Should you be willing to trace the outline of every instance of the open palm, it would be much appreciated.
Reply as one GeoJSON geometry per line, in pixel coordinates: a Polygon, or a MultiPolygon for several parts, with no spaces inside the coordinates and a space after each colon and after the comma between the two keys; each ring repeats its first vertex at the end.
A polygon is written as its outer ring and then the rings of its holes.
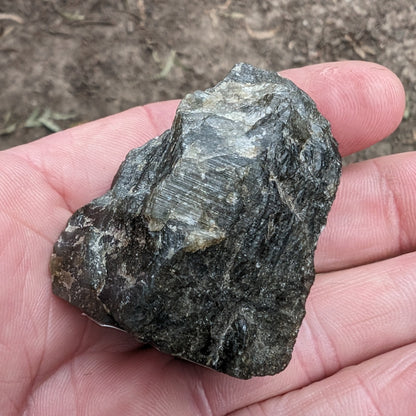
{"type": "MultiPolygon", "coordinates": [[[[75,210],[107,190],[120,162],[131,148],[138,146],[170,127],[177,101],[148,105],[59,133],[35,142],[0,153],[0,411],[3,415],[226,415],[357,415],[411,415],[416,409],[416,180],[416,153],[410,153],[385,157],[348,166],[344,169],[339,190],[325,230],[320,238],[315,260],[318,275],[307,303],[307,314],[301,328],[291,363],[285,371],[275,376],[243,381],[176,359],[140,344],[125,333],[96,325],[76,309],[52,295],[48,264],[54,242],[75,210]]],[[[396,128],[403,114],[404,96],[401,84],[393,74],[378,65],[345,61],[281,72],[309,93],[329,120],[343,155],[362,149],[383,138],[396,128]]]]}

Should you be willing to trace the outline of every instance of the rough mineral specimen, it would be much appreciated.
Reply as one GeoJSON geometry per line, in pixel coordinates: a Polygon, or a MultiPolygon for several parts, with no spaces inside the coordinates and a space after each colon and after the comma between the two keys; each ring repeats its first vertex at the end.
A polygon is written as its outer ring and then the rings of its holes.
{"type": "Polygon", "coordinates": [[[220,84],[210,89],[187,95],[180,105],[171,129],[139,148],[130,151],[115,177],[111,189],[106,194],[80,209],[73,215],[54,247],[51,263],[54,293],[78,307],[99,323],[118,327],[163,351],[239,378],[275,374],[287,366],[305,310],[304,303],[314,279],[314,250],[336,192],[341,170],[340,157],[328,123],[317,110],[313,101],[290,81],[274,73],[261,70],[247,64],[237,64],[220,84]]]}

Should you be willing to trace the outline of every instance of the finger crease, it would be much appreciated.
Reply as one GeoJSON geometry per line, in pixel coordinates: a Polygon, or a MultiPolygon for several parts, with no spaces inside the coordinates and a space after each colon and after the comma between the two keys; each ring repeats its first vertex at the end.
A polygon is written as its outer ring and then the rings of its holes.
{"type": "Polygon", "coordinates": [[[391,225],[396,237],[398,250],[398,254],[402,254],[406,252],[409,245],[409,237],[404,226],[403,226],[400,206],[394,184],[391,183],[391,179],[379,165],[376,159],[374,159],[373,164],[378,175],[383,196],[386,196],[388,201],[386,209],[387,211],[386,215],[388,224],[391,225]]]}
{"type": "Polygon", "coordinates": [[[14,157],[18,158],[32,167],[32,169],[39,173],[42,177],[47,186],[57,194],[60,198],[64,205],[65,209],[72,213],[75,211],[71,208],[64,191],[57,188],[49,178],[49,176],[42,167],[37,164],[31,160],[29,156],[23,155],[23,156],[17,153],[13,153],[14,157]]]}
{"type": "Polygon", "coordinates": [[[335,344],[330,336],[329,337],[328,331],[321,322],[321,321],[315,308],[313,300],[311,299],[308,306],[309,308],[309,315],[312,319],[320,334],[324,337],[326,342],[327,348],[331,353],[331,357],[335,362],[336,368],[329,369],[326,363],[331,361],[328,359],[329,354],[325,354],[325,357],[323,357],[319,350],[318,345],[322,343],[320,335],[318,340],[317,333],[313,330],[314,328],[310,327],[310,331],[316,351],[321,363],[322,368],[326,377],[333,374],[338,371],[341,367],[341,362],[335,344]]]}
{"type": "Polygon", "coordinates": [[[209,402],[205,387],[201,379],[197,379],[196,382],[190,385],[190,389],[193,401],[195,405],[199,415],[204,416],[210,416],[214,415],[211,404],[209,402]]]}
{"type": "Polygon", "coordinates": [[[379,407],[377,403],[377,400],[375,400],[373,395],[370,391],[365,382],[360,376],[357,372],[355,375],[356,380],[358,381],[358,385],[361,389],[370,404],[374,409],[376,413],[375,412],[375,416],[379,415],[383,415],[383,413],[379,407]]]}

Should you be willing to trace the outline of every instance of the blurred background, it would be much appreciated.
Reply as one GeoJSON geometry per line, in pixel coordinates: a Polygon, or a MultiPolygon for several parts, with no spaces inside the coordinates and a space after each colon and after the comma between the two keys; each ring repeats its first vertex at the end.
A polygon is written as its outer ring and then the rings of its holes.
{"type": "Polygon", "coordinates": [[[383,142],[348,158],[347,162],[416,149],[416,5],[414,0],[255,0],[251,1],[239,0],[122,0],[118,1],[96,0],[0,0],[0,150],[36,139],[50,133],[121,111],[145,103],[182,97],[195,89],[204,89],[220,81],[235,63],[245,61],[263,68],[277,70],[334,60],[368,60],[387,66],[396,73],[405,86],[407,97],[406,110],[400,128],[383,142]]]}

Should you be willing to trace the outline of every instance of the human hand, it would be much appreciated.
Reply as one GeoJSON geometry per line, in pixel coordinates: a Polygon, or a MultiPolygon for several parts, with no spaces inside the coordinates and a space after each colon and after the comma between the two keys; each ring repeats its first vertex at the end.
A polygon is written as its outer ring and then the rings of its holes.
{"type": "MultiPolygon", "coordinates": [[[[35,142],[0,153],[0,369],[0,413],[6,415],[201,415],[266,416],[280,414],[290,415],[364,414],[411,415],[416,407],[416,252],[416,152],[389,156],[348,166],[344,169],[337,197],[318,245],[315,261],[318,274],[307,303],[307,310],[289,367],[279,375],[243,381],[176,359],[140,344],[125,333],[97,326],[78,310],[52,295],[48,264],[53,245],[73,211],[108,190],[118,166],[130,149],[138,146],[169,128],[178,102],[172,101],[137,108],[56,134],[35,142]]],[[[310,94],[324,115],[329,119],[343,155],[360,150],[383,138],[395,129],[404,112],[404,91],[398,79],[384,68],[371,63],[345,62],[318,65],[280,72],[310,94]]]]}

